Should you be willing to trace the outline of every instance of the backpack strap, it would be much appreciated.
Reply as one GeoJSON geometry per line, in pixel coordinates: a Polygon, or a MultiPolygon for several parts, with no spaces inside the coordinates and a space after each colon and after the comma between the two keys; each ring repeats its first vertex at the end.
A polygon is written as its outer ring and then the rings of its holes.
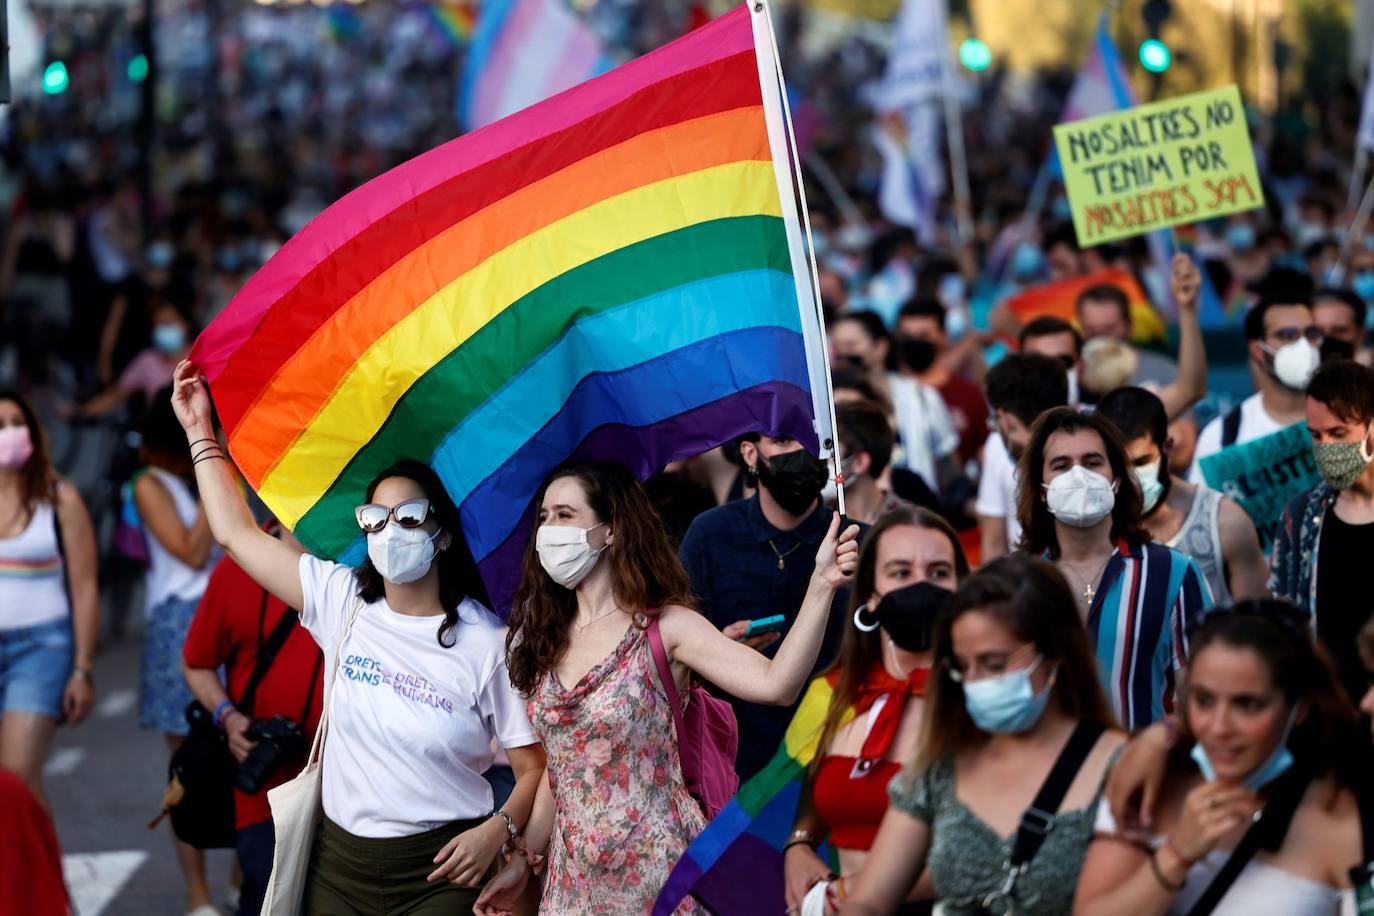
{"type": "Polygon", "coordinates": [[[1238,438],[1240,425],[1242,417],[1242,404],[1236,404],[1224,415],[1222,425],[1221,447],[1224,448],[1234,444],[1238,438]]]}
{"type": "Polygon", "coordinates": [[[657,614],[655,614],[646,630],[649,643],[659,677],[672,709],[676,731],[679,741],[679,750],[686,734],[685,723],[681,707],[681,700],[661,636],[657,614]]]}
{"type": "Polygon", "coordinates": [[[1249,828],[1225,864],[1190,910],[1187,916],[1207,916],[1212,913],[1261,846],[1272,851],[1281,846],[1295,812],[1305,793],[1311,779],[1306,769],[1295,767],[1278,782],[1274,792],[1258,818],[1249,828]]]}

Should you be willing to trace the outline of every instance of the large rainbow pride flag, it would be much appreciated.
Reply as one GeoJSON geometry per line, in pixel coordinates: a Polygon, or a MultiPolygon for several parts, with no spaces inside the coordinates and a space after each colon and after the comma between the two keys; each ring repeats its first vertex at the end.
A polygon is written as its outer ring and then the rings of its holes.
{"type": "Polygon", "coordinates": [[[373,476],[402,457],[429,460],[461,509],[464,531],[497,611],[507,612],[532,518],[530,503],[546,473],[569,457],[615,457],[643,476],[751,430],[794,436],[814,451],[833,438],[824,343],[796,200],[778,64],[767,9],[762,3],[737,8],[663,48],[399,166],[342,198],[293,238],[255,275],[196,343],[191,355],[207,378],[234,457],[250,485],[311,551],[360,562],[365,546],[351,514],[373,476]]]}
{"type": "MultiPolygon", "coordinates": [[[[696,837],[672,871],[654,906],[653,916],[670,916],[687,896],[693,895],[715,913],[781,916],[785,905],[783,850],[791,834],[809,766],[817,754],[827,712],[834,697],[834,675],[817,677],[811,682],[775,756],[696,837]]],[[[841,714],[841,725],[855,717],[852,706],[841,714]]],[[[830,847],[822,846],[822,856],[831,856],[830,847]]],[[[838,871],[838,862],[832,857],[831,864],[838,871]]]]}

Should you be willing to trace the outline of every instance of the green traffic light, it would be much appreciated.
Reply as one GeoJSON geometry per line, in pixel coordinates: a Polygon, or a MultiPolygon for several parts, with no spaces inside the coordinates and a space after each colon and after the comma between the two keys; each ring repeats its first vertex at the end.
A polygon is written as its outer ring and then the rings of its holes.
{"type": "Polygon", "coordinates": [[[134,56],[130,61],[127,67],[127,76],[130,81],[134,83],[141,83],[147,78],[149,70],[149,64],[146,55],[141,53],[134,56]]]}
{"type": "Polygon", "coordinates": [[[1142,66],[1151,73],[1161,73],[1167,70],[1171,64],[1172,54],[1168,46],[1158,39],[1148,39],[1141,43],[1139,50],[1139,59],[1142,66]]]}
{"type": "Polygon", "coordinates": [[[987,44],[981,39],[970,37],[962,42],[959,49],[959,58],[962,65],[967,69],[974,72],[979,72],[988,68],[992,60],[991,52],[987,44]]]}
{"type": "Polygon", "coordinates": [[[64,62],[59,60],[49,63],[44,72],[42,79],[42,86],[45,93],[51,95],[61,94],[68,88],[70,80],[68,72],[64,62]]]}

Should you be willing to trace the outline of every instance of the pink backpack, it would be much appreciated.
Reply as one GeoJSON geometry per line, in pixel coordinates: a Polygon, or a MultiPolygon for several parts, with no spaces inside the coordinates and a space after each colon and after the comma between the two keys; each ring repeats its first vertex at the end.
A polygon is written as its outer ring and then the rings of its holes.
{"type": "Polygon", "coordinates": [[[687,708],[684,712],[655,617],[646,628],[656,667],[673,712],[683,779],[688,791],[699,803],[708,819],[714,818],[732,799],[739,787],[739,779],[734,770],[738,741],[738,727],[734,712],[729,703],[712,695],[700,685],[689,687],[687,708]]]}

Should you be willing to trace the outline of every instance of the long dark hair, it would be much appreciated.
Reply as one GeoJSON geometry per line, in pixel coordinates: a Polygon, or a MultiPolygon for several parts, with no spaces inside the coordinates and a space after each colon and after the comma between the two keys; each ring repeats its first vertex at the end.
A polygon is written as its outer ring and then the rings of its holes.
{"type": "MultiPolygon", "coordinates": [[[[1332,772],[1339,783],[1353,790],[1369,778],[1368,734],[1360,729],[1358,715],[1344,691],[1328,653],[1314,640],[1307,615],[1286,600],[1271,598],[1241,601],[1209,611],[1189,632],[1190,665],[1212,644],[1255,652],[1290,706],[1300,702],[1308,707],[1303,721],[1295,725],[1289,738],[1289,748],[1312,768],[1314,776],[1332,772]]],[[[1188,722],[1187,678],[1183,679],[1183,700],[1180,730],[1185,739],[1178,743],[1171,763],[1184,771],[1192,765],[1185,760],[1195,740],[1188,722]]]]}
{"type": "MultiPolygon", "coordinates": [[[[453,632],[458,622],[458,606],[467,597],[489,606],[489,599],[463,532],[459,513],[437,473],[425,463],[412,460],[401,460],[377,475],[367,486],[365,500],[371,502],[380,483],[389,478],[404,478],[417,484],[429,500],[432,514],[441,531],[448,532],[452,539],[448,548],[437,554],[434,562],[438,567],[439,598],[444,611],[444,620],[437,632],[438,643],[447,649],[457,642],[453,632]]],[[[364,602],[371,603],[381,599],[385,595],[384,579],[368,557],[357,571],[358,595],[364,602]]]]}
{"type": "Polygon", "coordinates": [[[915,777],[935,761],[983,743],[988,736],[973,722],[966,708],[963,686],[949,677],[955,665],[951,634],[953,624],[967,613],[987,613],[1019,639],[1033,644],[1048,664],[1058,666],[1050,700],[1069,718],[1115,727],[1115,718],[1098,679],[1096,660],[1070,590],[1061,573],[1052,564],[1021,552],[999,559],[973,573],[959,588],[951,611],[937,623],[933,675],[928,691],[919,748],[907,773],[915,777]]]}
{"type": "Polygon", "coordinates": [[[882,662],[882,640],[880,630],[864,632],[851,624],[854,614],[873,592],[876,578],[876,566],[879,544],[886,533],[897,527],[907,526],[938,532],[949,541],[954,558],[956,579],[960,583],[968,576],[970,567],[957,534],[946,520],[930,510],[919,507],[904,507],[887,512],[867,532],[860,551],[840,648],[835,660],[820,676],[836,675],[835,689],[823,726],[817,755],[812,765],[813,770],[819,767],[825,751],[840,727],[845,710],[851,705],[871,671],[882,662]]]}
{"type": "Polygon", "coordinates": [[[1056,433],[1072,434],[1084,430],[1095,431],[1100,437],[1117,486],[1112,513],[1111,540],[1124,540],[1133,547],[1150,541],[1150,535],[1142,528],[1143,497],[1130,467],[1125,447],[1115,424],[1094,412],[1086,413],[1067,406],[1044,411],[1031,427],[1028,444],[1018,466],[1019,492],[1017,499],[1018,519],[1023,529],[1020,550],[1037,555],[1047,552],[1052,559],[1057,559],[1060,552],[1053,515],[1049,512],[1044,493],[1044,455],[1049,438],[1056,433]]]}
{"type": "MultiPolygon", "coordinates": [[[[616,540],[599,562],[609,563],[615,602],[643,625],[642,613],[670,605],[695,607],[690,582],[664,527],[641,484],[624,465],[609,460],[568,464],[557,469],[543,483],[531,508],[536,518],[550,484],[566,477],[576,478],[585,490],[588,502],[600,522],[609,523],[616,540]]],[[[534,536],[525,550],[521,582],[514,599],[507,640],[507,664],[512,684],[525,696],[532,695],[541,677],[553,669],[569,643],[569,628],[576,615],[576,592],[554,582],[539,562],[534,536]]]]}
{"type": "Polygon", "coordinates": [[[39,423],[35,412],[25,397],[16,390],[0,387],[0,401],[10,401],[18,407],[28,429],[32,445],[32,453],[20,470],[21,484],[21,496],[27,514],[31,517],[41,503],[53,501],[57,477],[50,460],[46,433],[39,423]]]}

